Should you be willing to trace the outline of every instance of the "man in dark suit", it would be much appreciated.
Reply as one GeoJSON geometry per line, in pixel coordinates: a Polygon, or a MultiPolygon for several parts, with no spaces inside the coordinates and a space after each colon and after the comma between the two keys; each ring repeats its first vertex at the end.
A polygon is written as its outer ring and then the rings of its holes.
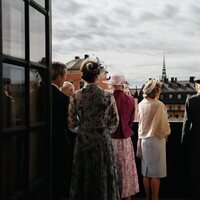
{"type": "Polygon", "coordinates": [[[65,64],[58,62],[53,62],[52,65],[52,180],[51,178],[52,184],[52,200],[60,200],[67,196],[69,192],[70,180],[69,178],[71,173],[69,161],[70,153],[69,141],[67,133],[67,124],[68,110],[69,98],[60,91],[60,89],[66,80],[67,76],[67,68],[65,64]]]}
{"type": "Polygon", "coordinates": [[[186,107],[183,124],[182,135],[182,143],[186,149],[188,157],[188,161],[185,158],[185,163],[189,162],[188,163],[189,169],[189,182],[186,181],[185,184],[187,184],[190,189],[189,199],[195,199],[200,196],[199,184],[200,176],[200,123],[200,79],[195,81],[195,85],[197,92],[198,93],[190,97],[186,100],[186,107]]]}

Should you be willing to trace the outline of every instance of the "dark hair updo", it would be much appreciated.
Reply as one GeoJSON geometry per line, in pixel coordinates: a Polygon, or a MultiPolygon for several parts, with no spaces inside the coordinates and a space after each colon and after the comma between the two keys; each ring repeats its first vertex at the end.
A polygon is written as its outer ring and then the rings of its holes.
{"type": "Polygon", "coordinates": [[[102,67],[100,63],[90,60],[85,60],[82,64],[81,69],[82,75],[82,79],[89,83],[91,83],[95,82],[95,80],[101,73],[102,67]]]}

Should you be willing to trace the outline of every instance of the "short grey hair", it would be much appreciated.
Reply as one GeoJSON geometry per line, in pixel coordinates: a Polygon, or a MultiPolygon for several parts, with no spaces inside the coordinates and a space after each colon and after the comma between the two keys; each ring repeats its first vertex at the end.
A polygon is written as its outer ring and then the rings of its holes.
{"type": "Polygon", "coordinates": [[[61,90],[67,88],[74,88],[74,86],[71,82],[67,81],[66,81],[63,83],[63,87],[62,85],[61,90]]]}

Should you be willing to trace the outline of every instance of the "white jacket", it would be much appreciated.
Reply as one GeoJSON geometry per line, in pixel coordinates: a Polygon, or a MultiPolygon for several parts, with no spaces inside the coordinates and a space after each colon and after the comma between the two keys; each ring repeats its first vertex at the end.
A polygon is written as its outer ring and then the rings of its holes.
{"type": "Polygon", "coordinates": [[[170,133],[170,125],[168,121],[168,117],[165,105],[160,101],[157,99],[145,98],[139,103],[138,108],[139,123],[138,132],[138,137],[139,139],[151,137],[155,137],[161,139],[167,137],[170,133]]]}

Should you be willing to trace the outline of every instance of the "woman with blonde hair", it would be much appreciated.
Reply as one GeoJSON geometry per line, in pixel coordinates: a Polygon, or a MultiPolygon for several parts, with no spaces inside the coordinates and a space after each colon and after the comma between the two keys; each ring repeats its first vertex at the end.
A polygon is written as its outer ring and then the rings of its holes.
{"type": "Polygon", "coordinates": [[[166,163],[166,139],[170,132],[170,128],[168,120],[167,112],[165,106],[159,99],[158,101],[161,89],[161,84],[158,80],[150,79],[145,85],[143,89],[143,95],[144,99],[139,103],[138,108],[139,127],[138,128],[138,143],[137,154],[141,159],[141,172],[143,176],[143,182],[146,195],[148,200],[158,200],[159,191],[160,185],[160,178],[167,176],[166,163]]]}

